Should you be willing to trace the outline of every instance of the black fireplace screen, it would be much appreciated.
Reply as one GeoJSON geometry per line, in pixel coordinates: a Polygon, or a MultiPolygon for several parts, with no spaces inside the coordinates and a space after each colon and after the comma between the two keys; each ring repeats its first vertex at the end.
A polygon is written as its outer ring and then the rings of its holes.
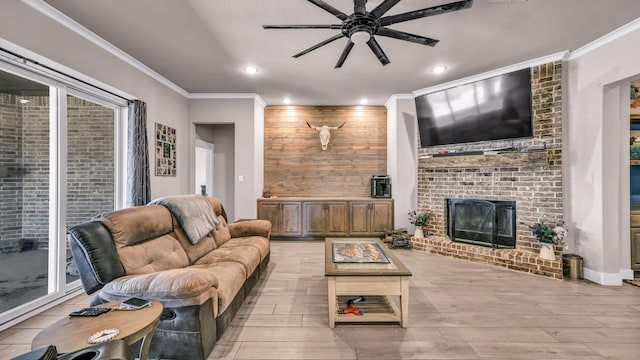
{"type": "Polygon", "coordinates": [[[448,234],[452,241],[468,243],[497,248],[515,248],[516,236],[516,208],[515,201],[500,201],[469,199],[447,199],[448,219],[448,224],[447,228],[448,234]]]}

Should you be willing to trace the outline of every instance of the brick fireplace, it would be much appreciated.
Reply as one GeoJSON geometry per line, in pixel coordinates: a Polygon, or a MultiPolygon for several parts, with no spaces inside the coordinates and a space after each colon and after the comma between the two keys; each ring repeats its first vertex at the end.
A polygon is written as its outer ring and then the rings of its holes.
{"type": "Polygon", "coordinates": [[[540,246],[530,233],[528,226],[545,216],[550,223],[563,218],[562,167],[562,62],[555,62],[531,68],[534,138],[496,141],[418,149],[418,210],[433,212],[429,226],[433,229],[431,235],[423,239],[412,239],[415,250],[500,266],[512,269],[562,279],[561,255],[562,246],[555,246],[557,261],[541,260],[538,256],[540,246]],[[448,204],[449,199],[478,199],[499,202],[507,201],[515,203],[515,244],[513,248],[482,246],[467,242],[455,242],[450,239],[447,228],[448,204]],[[516,151],[487,155],[464,155],[437,157],[424,157],[428,154],[432,155],[443,149],[461,152],[471,152],[499,147],[511,147],[516,151]]]}

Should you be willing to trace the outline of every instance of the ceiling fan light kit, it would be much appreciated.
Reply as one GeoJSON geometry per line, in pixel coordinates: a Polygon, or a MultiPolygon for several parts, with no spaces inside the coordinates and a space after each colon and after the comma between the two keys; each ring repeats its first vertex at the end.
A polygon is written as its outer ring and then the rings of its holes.
{"type": "Polygon", "coordinates": [[[470,8],[474,0],[463,0],[390,16],[382,16],[401,0],[385,0],[370,12],[366,11],[366,0],[354,0],[354,12],[350,16],[321,0],[306,0],[330,13],[343,22],[339,24],[319,25],[263,25],[263,29],[329,29],[340,30],[340,33],[328,39],[298,53],[292,56],[297,58],[343,37],[348,39],[346,44],[334,68],[341,68],[354,45],[366,43],[383,66],[391,62],[376,40],[375,36],[382,36],[433,47],[437,44],[439,40],[387,28],[387,26],[411,20],[448,13],[470,8]]]}
{"type": "Polygon", "coordinates": [[[371,35],[368,31],[364,30],[358,30],[353,32],[352,32],[349,38],[354,44],[362,44],[366,43],[370,40],[371,36],[371,35]]]}

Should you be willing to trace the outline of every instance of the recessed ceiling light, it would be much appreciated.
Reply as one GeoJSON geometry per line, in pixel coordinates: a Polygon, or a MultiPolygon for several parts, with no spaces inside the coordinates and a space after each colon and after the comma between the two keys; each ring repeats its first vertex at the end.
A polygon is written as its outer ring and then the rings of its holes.
{"type": "Polygon", "coordinates": [[[292,100],[290,98],[286,97],[283,100],[284,104],[288,105],[292,103],[292,100]]]}
{"type": "Polygon", "coordinates": [[[443,65],[440,65],[433,67],[431,71],[434,73],[438,74],[443,73],[446,69],[447,71],[447,67],[443,65]]]}
{"type": "Polygon", "coordinates": [[[364,98],[363,97],[360,101],[360,104],[363,105],[367,105],[368,103],[368,99],[364,98]]]}
{"type": "Polygon", "coordinates": [[[253,66],[246,66],[244,69],[244,71],[248,74],[256,74],[258,71],[257,67],[253,66]]]}

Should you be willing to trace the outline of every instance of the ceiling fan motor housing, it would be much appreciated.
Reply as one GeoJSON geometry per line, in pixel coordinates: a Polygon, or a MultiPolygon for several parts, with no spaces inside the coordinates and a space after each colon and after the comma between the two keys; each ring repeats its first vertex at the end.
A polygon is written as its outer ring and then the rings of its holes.
{"type": "Polygon", "coordinates": [[[376,35],[380,28],[380,24],[379,19],[368,13],[364,15],[358,14],[353,14],[349,16],[343,21],[341,30],[343,35],[348,38],[351,38],[351,35],[357,32],[367,32],[371,36],[376,35]]]}

